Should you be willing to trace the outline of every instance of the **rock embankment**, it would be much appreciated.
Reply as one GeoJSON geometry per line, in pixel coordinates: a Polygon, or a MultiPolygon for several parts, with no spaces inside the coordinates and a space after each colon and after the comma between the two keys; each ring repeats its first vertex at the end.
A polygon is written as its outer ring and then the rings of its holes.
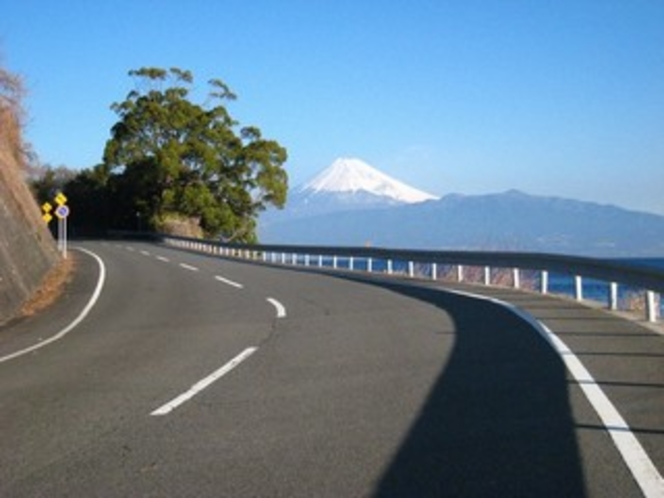
{"type": "Polygon", "coordinates": [[[41,212],[28,187],[24,173],[21,135],[17,116],[13,109],[0,101],[0,324],[14,317],[23,305],[39,287],[47,274],[59,260],[54,240],[41,217],[41,212]]]}

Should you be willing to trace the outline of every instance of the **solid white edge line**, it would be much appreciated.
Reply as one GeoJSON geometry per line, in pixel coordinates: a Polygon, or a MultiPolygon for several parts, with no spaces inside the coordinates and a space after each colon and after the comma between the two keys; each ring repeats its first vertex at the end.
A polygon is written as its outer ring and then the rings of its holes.
{"type": "Polygon", "coordinates": [[[280,302],[273,298],[267,298],[266,300],[276,308],[277,316],[277,318],[284,318],[287,316],[286,309],[280,302]]]}
{"type": "Polygon", "coordinates": [[[180,263],[179,266],[185,269],[192,271],[199,271],[199,268],[183,263],[180,263]]]}
{"type": "Polygon", "coordinates": [[[498,299],[462,291],[448,290],[449,292],[478,299],[489,301],[509,309],[527,322],[548,342],[561,357],[569,371],[577,382],[600,419],[644,495],[648,498],[664,498],[664,479],[622,416],[592,376],[579,359],[563,341],[543,323],[528,313],[512,304],[498,299]]]}
{"type": "Polygon", "coordinates": [[[225,278],[221,276],[217,275],[215,277],[216,280],[236,288],[242,289],[244,286],[241,284],[225,278]]]}
{"type": "Polygon", "coordinates": [[[97,261],[99,268],[99,277],[94,291],[89,301],[74,321],[55,335],[39,343],[6,356],[0,357],[0,363],[19,357],[34,351],[61,339],[74,329],[88,314],[97,301],[102,291],[105,282],[106,274],[106,270],[105,265],[100,257],[91,251],[78,247],[73,248],[91,256],[97,261]]]}
{"type": "Polygon", "coordinates": [[[254,353],[259,348],[253,347],[247,348],[220,368],[201,380],[195,384],[188,390],[150,413],[151,416],[161,416],[166,415],[176,408],[192,398],[197,394],[228,373],[254,353]]]}

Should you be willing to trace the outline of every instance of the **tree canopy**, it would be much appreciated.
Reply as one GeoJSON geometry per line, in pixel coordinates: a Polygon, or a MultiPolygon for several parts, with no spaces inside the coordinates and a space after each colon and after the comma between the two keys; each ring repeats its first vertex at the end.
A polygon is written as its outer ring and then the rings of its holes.
{"type": "Polygon", "coordinates": [[[119,117],[105,146],[102,165],[96,166],[96,174],[88,174],[85,180],[95,179],[97,185],[104,184],[108,195],[116,199],[113,209],[115,220],[125,219],[119,224],[131,224],[137,218],[154,229],[161,230],[173,219],[187,219],[198,224],[206,235],[245,242],[255,242],[256,217],[269,205],[284,207],[289,180],[283,166],[287,158],[287,150],[276,141],[263,138],[260,129],[254,126],[241,127],[230,115],[224,104],[237,98],[220,79],[210,80],[207,101],[200,105],[189,98],[195,81],[191,72],[176,68],[166,69],[145,67],[128,73],[137,80],[136,89],[130,92],[124,101],[115,103],[111,107],[119,117]]]}

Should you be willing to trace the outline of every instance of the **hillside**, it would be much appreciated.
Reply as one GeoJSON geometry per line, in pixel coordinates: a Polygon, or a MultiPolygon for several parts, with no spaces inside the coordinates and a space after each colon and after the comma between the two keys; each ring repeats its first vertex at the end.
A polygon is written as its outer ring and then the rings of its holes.
{"type": "Polygon", "coordinates": [[[502,193],[472,196],[454,194],[448,195],[439,200],[388,208],[333,212],[307,217],[284,219],[262,226],[261,241],[265,243],[287,244],[342,245],[354,246],[365,245],[400,248],[473,250],[507,250],[571,254],[604,257],[661,257],[664,253],[664,216],[632,211],[613,206],[560,198],[536,196],[516,191],[502,193]]]}
{"type": "MultiPolygon", "coordinates": [[[[13,317],[23,304],[36,291],[46,275],[59,260],[54,241],[41,218],[40,210],[28,188],[23,173],[22,139],[18,121],[16,103],[7,97],[4,93],[0,93],[0,324],[13,317]]],[[[0,69],[0,78],[8,74],[0,69]]]]}

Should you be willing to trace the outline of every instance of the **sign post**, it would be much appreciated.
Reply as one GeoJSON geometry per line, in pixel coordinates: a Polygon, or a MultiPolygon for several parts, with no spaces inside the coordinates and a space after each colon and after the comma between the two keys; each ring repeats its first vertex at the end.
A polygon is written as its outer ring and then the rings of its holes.
{"type": "Polygon", "coordinates": [[[67,256],[67,218],[69,214],[69,207],[64,204],[58,206],[55,210],[55,214],[58,219],[58,242],[59,248],[62,252],[65,259],[67,256]]]}
{"type": "Polygon", "coordinates": [[[67,197],[61,192],[59,192],[54,199],[57,205],[55,209],[53,207],[49,202],[45,202],[42,206],[43,215],[42,216],[43,220],[48,224],[53,218],[53,213],[58,220],[58,250],[62,252],[63,258],[67,259],[67,219],[70,213],[70,208],[66,205],[67,197]]]}

